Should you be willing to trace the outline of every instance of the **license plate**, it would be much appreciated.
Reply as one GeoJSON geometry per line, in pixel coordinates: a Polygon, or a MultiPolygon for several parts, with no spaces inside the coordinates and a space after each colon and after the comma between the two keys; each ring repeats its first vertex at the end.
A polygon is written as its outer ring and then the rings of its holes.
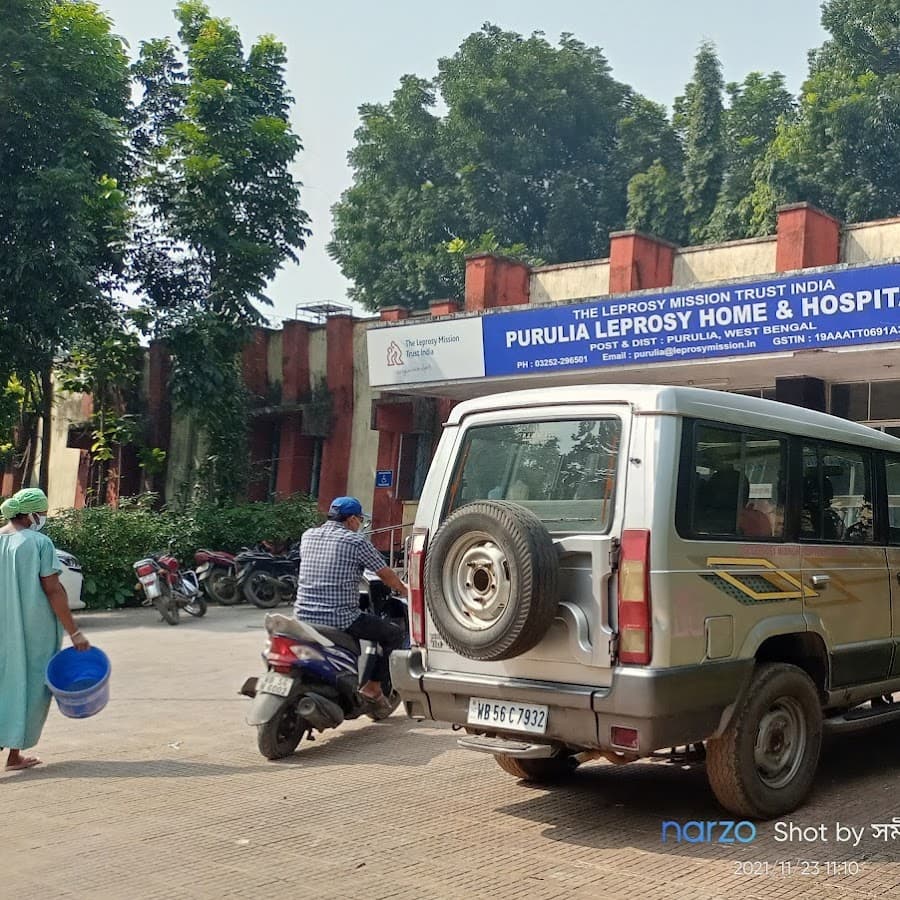
{"type": "Polygon", "coordinates": [[[143,576],[140,580],[146,595],[150,599],[155,599],[159,597],[161,592],[156,575],[150,576],[143,576]]]}
{"type": "Polygon", "coordinates": [[[467,724],[482,725],[497,728],[539,734],[546,733],[548,714],[548,706],[494,700],[472,697],[469,702],[467,724]]]}
{"type": "Polygon", "coordinates": [[[279,673],[269,672],[260,678],[257,684],[257,692],[271,694],[284,697],[289,695],[293,684],[293,679],[279,673]]]}

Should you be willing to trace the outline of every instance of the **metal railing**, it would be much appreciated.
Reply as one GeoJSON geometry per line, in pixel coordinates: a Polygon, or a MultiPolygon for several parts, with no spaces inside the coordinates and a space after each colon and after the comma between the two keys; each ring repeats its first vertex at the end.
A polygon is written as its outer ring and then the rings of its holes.
{"type": "MultiPolygon", "coordinates": [[[[397,549],[398,543],[394,538],[394,533],[400,531],[400,537],[399,546],[403,547],[404,541],[402,535],[403,529],[413,528],[414,522],[408,523],[391,525],[382,527],[377,529],[367,529],[366,534],[371,539],[376,535],[390,533],[390,544],[388,564],[392,569],[396,569],[397,549]]],[[[403,564],[402,568],[405,568],[405,554],[404,552],[403,564]]]]}

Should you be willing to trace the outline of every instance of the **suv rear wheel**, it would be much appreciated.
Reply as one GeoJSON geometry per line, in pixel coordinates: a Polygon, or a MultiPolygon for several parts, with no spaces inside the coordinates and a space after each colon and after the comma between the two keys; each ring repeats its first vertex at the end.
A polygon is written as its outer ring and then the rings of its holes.
{"type": "Polygon", "coordinates": [[[712,789],[722,806],[735,814],[763,819],[773,818],[795,810],[808,794],[815,776],[822,739],[822,709],[816,688],[808,674],[796,666],[778,663],[767,663],[758,668],[743,700],[722,736],[707,742],[707,774],[712,789]]]}

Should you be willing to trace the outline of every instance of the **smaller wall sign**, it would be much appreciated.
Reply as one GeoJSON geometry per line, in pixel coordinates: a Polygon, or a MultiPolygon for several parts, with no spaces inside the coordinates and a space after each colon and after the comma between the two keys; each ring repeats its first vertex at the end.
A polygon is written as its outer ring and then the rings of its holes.
{"type": "Polygon", "coordinates": [[[391,488],[393,484],[393,470],[380,470],[376,471],[375,488],[391,488]]]}

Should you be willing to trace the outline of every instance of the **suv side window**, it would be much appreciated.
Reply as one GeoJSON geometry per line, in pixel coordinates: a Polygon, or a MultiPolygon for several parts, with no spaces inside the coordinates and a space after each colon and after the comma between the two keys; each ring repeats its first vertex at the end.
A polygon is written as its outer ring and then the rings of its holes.
{"type": "Polygon", "coordinates": [[[705,422],[686,421],[681,463],[677,525],[679,533],[686,537],[714,536],[724,540],[783,540],[784,534],[787,441],[761,432],[705,422]]]}
{"type": "Polygon", "coordinates": [[[889,543],[893,545],[900,545],[900,455],[886,454],[884,458],[885,462],[886,488],[888,507],[888,525],[889,543]]]}
{"type": "Polygon", "coordinates": [[[802,446],[802,471],[800,536],[802,540],[827,541],[874,544],[873,465],[871,456],[854,449],[830,446],[816,442],[804,442],[802,446]]]}

